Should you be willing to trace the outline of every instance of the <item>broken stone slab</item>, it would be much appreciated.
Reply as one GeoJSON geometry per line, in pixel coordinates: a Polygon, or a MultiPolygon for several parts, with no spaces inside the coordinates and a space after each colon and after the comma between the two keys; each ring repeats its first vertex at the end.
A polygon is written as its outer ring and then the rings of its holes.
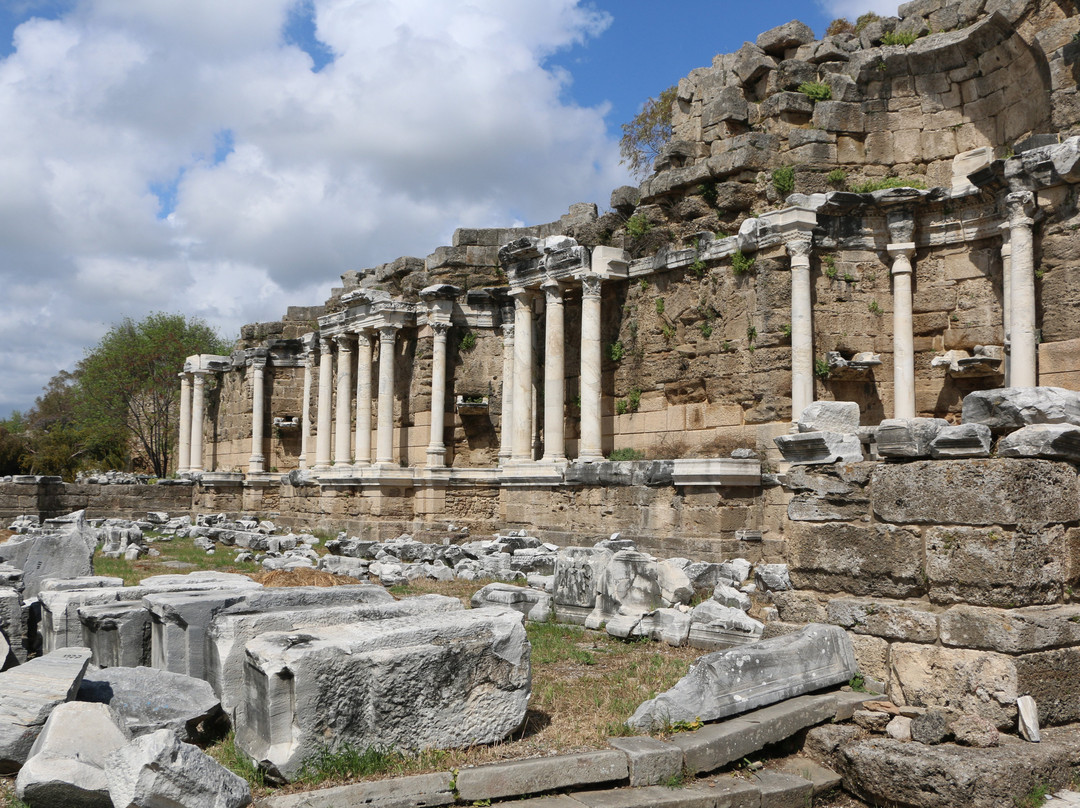
{"type": "Polygon", "coordinates": [[[747,559],[737,558],[730,561],[725,562],[720,565],[719,574],[720,578],[737,587],[749,578],[753,566],[747,559]]]}
{"type": "MultiPolygon", "coordinates": [[[[25,662],[27,652],[24,644],[27,628],[27,609],[24,608],[20,590],[14,587],[0,586],[0,634],[8,645],[15,662],[25,662]]],[[[4,653],[0,658],[0,671],[5,667],[5,662],[10,661],[8,653],[4,653]]]]}
{"type": "Polygon", "coordinates": [[[633,550],[620,550],[610,557],[597,576],[595,607],[584,623],[587,628],[596,629],[602,624],[611,622],[621,616],[633,616],[638,621],[643,614],[662,608],[670,608],[681,603],[688,603],[693,595],[693,588],[686,574],[677,566],[633,550]]]}
{"type": "Polygon", "coordinates": [[[924,460],[901,464],[880,464],[872,473],[872,504],[875,515],[882,521],[903,524],[952,524],[976,526],[1067,523],[1080,520],[1080,496],[1077,492],[1077,471],[1071,465],[1047,460],[1005,458],[981,460],[924,460]]]}
{"type": "Polygon", "coordinates": [[[718,584],[713,591],[712,599],[721,605],[726,607],[739,609],[745,612],[750,610],[751,602],[749,596],[733,587],[726,584],[718,584]]]}
{"type": "Polygon", "coordinates": [[[690,626],[687,642],[691,646],[708,650],[719,649],[756,642],[762,635],[764,624],[750,617],[738,608],[726,607],[713,600],[707,600],[693,608],[690,614],[690,626]]]}
{"type": "Polygon", "coordinates": [[[853,435],[859,433],[860,407],[857,402],[839,401],[816,401],[808,406],[800,413],[797,423],[799,433],[823,432],[853,435]]]}
{"type": "Polygon", "coordinates": [[[923,458],[931,456],[931,443],[943,429],[949,426],[947,420],[936,418],[911,418],[907,419],[886,419],[875,429],[875,441],[878,454],[883,457],[896,458],[923,458]]]}
{"type": "Polygon", "coordinates": [[[829,622],[847,629],[855,633],[876,636],[884,639],[908,642],[935,643],[938,638],[938,616],[932,612],[920,601],[888,601],[864,598],[831,598],[827,605],[829,622]]]}
{"type": "Polygon", "coordinates": [[[584,753],[506,762],[467,768],[459,770],[456,784],[459,800],[473,802],[512,797],[623,780],[630,777],[626,754],[618,750],[605,750],[584,753]]]}
{"type": "Polygon", "coordinates": [[[72,578],[91,575],[93,571],[92,557],[97,545],[95,531],[82,519],[52,531],[17,535],[0,544],[0,561],[13,565],[23,570],[24,598],[31,598],[37,595],[45,578],[72,578]]]}
{"type": "Polygon", "coordinates": [[[84,675],[77,696],[77,701],[106,705],[119,717],[130,734],[136,737],[165,728],[174,732],[180,740],[193,743],[205,740],[220,728],[223,717],[220,701],[207,682],[178,674],[146,667],[91,669],[84,675]]]}
{"type": "Polygon", "coordinates": [[[685,770],[692,774],[709,772],[743,759],[769,745],[784,741],[802,730],[836,718],[836,694],[801,695],[717,724],[710,724],[696,731],[674,733],[670,742],[683,749],[685,770]]]}
{"type": "Polygon", "coordinates": [[[655,641],[663,642],[674,647],[686,645],[688,641],[692,623],[691,614],[677,609],[660,609],[642,615],[636,627],[635,636],[648,637],[655,641]]]}
{"type": "Polygon", "coordinates": [[[755,583],[760,591],[769,592],[777,592],[786,591],[792,589],[788,564],[758,564],[754,569],[755,583]]]}
{"type": "Polygon", "coordinates": [[[1030,742],[1037,743],[1041,742],[1038,711],[1035,699],[1028,695],[1017,698],[1018,718],[1018,728],[1021,737],[1030,742]]]}
{"type": "Polygon", "coordinates": [[[1004,434],[1033,424],[1069,424],[1080,426],[1080,392],[1054,387],[1042,387],[1020,388],[1016,387],[977,391],[968,394],[963,400],[962,423],[976,423],[985,425],[995,434],[1004,434]]]}
{"type": "Polygon", "coordinates": [[[631,787],[637,787],[663,784],[682,773],[683,753],[678,746],[647,736],[637,737],[615,737],[607,739],[611,746],[625,754],[629,765],[629,783],[631,787]]]}
{"type": "Polygon", "coordinates": [[[326,747],[327,739],[361,748],[377,746],[412,749],[449,748],[500,741],[524,721],[531,683],[529,649],[520,614],[511,610],[487,608],[456,612],[418,614],[403,618],[357,621],[347,625],[262,634],[247,643],[244,673],[244,706],[237,711],[236,743],[273,776],[287,780],[296,776],[305,760],[326,747]]]}
{"type": "Polygon", "coordinates": [[[82,628],[82,645],[91,649],[91,663],[100,668],[149,666],[151,661],[151,637],[152,617],[141,600],[119,601],[96,605],[80,606],[77,612],[82,628]]]}
{"type": "Polygon", "coordinates": [[[930,456],[935,459],[988,458],[993,435],[985,424],[962,424],[947,426],[942,429],[930,444],[930,456]]]}
{"type": "Polygon", "coordinates": [[[831,432],[804,432],[778,436],[773,439],[785,460],[796,465],[815,465],[842,462],[849,463],[863,461],[862,443],[856,434],[842,434],[831,432]]]}
{"type": "Polygon", "coordinates": [[[130,736],[116,723],[114,715],[106,705],[69,702],[55,707],[46,722],[16,780],[16,796],[32,806],[78,806],[88,808],[112,808],[105,768],[109,755],[126,744],[130,736]]]}
{"type": "Polygon", "coordinates": [[[474,609],[490,605],[507,607],[519,612],[530,622],[546,622],[550,620],[552,608],[552,597],[544,592],[531,588],[496,582],[483,587],[472,596],[471,604],[474,609]]]}
{"type": "Polygon", "coordinates": [[[631,726],[644,730],[678,721],[712,721],[742,713],[792,697],[849,681],[857,671],[853,648],[847,634],[839,627],[814,624],[795,634],[709,654],[702,657],[685,677],[669,690],[642,704],[628,721],[631,726]]]}
{"type": "Polygon", "coordinates": [[[559,550],[555,566],[554,600],[556,621],[582,626],[595,607],[598,576],[614,552],[603,548],[567,547],[559,550]]]}
{"type": "Polygon", "coordinates": [[[251,803],[250,788],[245,780],[226,769],[195,746],[180,742],[170,730],[161,730],[134,739],[108,757],[106,768],[110,797],[115,808],[144,808],[148,806],[169,806],[173,808],[241,808],[251,803]]]}
{"type": "Polygon", "coordinates": [[[755,44],[767,54],[783,56],[786,51],[815,41],[814,33],[810,27],[798,20],[792,20],[791,22],[775,27],[758,35],[755,44]]]}
{"type": "Polygon", "coordinates": [[[944,646],[979,649],[1014,655],[1036,652],[1056,648],[1080,645],[1080,605],[1074,604],[1003,609],[978,607],[964,604],[955,606],[939,614],[940,640],[944,646]]]}
{"type": "Polygon", "coordinates": [[[344,808],[348,806],[363,806],[367,808],[400,808],[418,806],[426,808],[453,804],[455,800],[454,791],[454,775],[449,772],[434,773],[393,778],[388,780],[364,782],[292,794],[271,796],[259,802],[267,808],[344,808]]]}
{"type": "Polygon", "coordinates": [[[89,662],[89,650],[81,648],[64,648],[34,659],[24,664],[0,673],[0,774],[15,772],[27,759],[34,743],[55,706],[74,699],[89,662]]]}
{"type": "Polygon", "coordinates": [[[1080,427],[1069,424],[1037,424],[1024,427],[1001,438],[998,443],[997,454],[1002,457],[1018,457],[1022,458],[1035,457],[1076,463],[1080,462],[1080,427]]]}
{"type": "Polygon", "coordinates": [[[243,686],[246,643],[263,633],[315,629],[420,615],[457,612],[463,609],[460,599],[436,595],[427,595],[396,601],[375,596],[372,602],[361,601],[357,596],[367,597],[373,594],[366,588],[353,594],[350,603],[323,599],[310,592],[293,595],[286,588],[274,590],[282,596],[241,602],[216,614],[206,633],[206,679],[221,699],[223,708],[235,722],[244,704],[243,686]]]}

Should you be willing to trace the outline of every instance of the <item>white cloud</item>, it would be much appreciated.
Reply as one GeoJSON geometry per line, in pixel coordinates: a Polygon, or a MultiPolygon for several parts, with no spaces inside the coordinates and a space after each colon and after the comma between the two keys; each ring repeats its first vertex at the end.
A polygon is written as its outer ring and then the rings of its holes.
{"type": "Polygon", "coordinates": [[[828,14],[834,18],[845,17],[853,21],[859,16],[867,12],[874,12],[884,16],[896,16],[900,0],[818,0],[819,6],[828,14]]]}
{"type": "Polygon", "coordinates": [[[608,20],[570,0],[313,0],[316,30],[335,58],[317,74],[307,53],[285,42],[283,26],[298,0],[155,0],[78,0],[70,12],[56,20],[30,19],[16,29],[14,51],[0,65],[0,259],[0,418],[13,407],[26,408],[54,372],[71,366],[113,321],[159,310],[197,314],[233,336],[244,322],[277,318],[288,304],[321,303],[342,272],[386,262],[402,254],[424,255],[448,240],[455,226],[509,226],[516,215],[536,223],[557,218],[574,201],[605,202],[611,189],[625,181],[616,145],[606,134],[603,108],[580,108],[564,102],[565,74],[542,67],[546,55],[602,32],[608,20]],[[162,220],[158,194],[175,208],[162,220]]]}

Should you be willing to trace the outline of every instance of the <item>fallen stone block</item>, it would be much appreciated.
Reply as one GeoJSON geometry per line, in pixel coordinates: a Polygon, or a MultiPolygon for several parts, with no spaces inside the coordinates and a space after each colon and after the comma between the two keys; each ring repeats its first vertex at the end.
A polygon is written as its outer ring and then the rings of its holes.
{"type": "Polygon", "coordinates": [[[243,779],[223,767],[195,746],[180,742],[170,730],[161,730],[137,738],[109,756],[106,767],[110,798],[115,808],[146,808],[150,806],[169,806],[173,808],[241,808],[251,803],[250,787],[243,779]]]}
{"type": "Polygon", "coordinates": [[[931,444],[944,428],[950,426],[946,420],[937,418],[912,418],[908,419],[886,419],[875,429],[875,441],[878,454],[883,457],[896,458],[922,458],[931,456],[931,444]]]}
{"type": "Polygon", "coordinates": [[[463,769],[458,772],[457,785],[459,800],[478,801],[533,794],[623,780],[630,777],[626,754],[617,750],[610,750],[499,763],[463,769]]]}
{"type": "Polygon", "coordinates": [[[950,459],[981,458],[989,456],[992,439],[992,434],[987,426],[980,424],[962,424],[945,426],[930,443],[930,456],[935,459],[950,459]]]}
{"type": "Polygon", "coordinates": [[[16,780],[16,796],[31,806],[77,806],[89,808],[112,808],[105,768],[109,755],[126,744],[130,738],[117,724],[112,713],[105,705],[70,702],[56,706],[46,722],[16,780]]]}
{"type": "Polygon", "coordinates": [[[527,587],[521,587],[503,583],[493,583],[484,586],[471,597],[471,604],[474,609],[486,606],[502,606],[519,612],[530,622],[546,622],[551,619],[552,599],[547,593],[527,587]]]}
{"type": "Polygon", "coordinates": [[[49,715],[57,705],[72,700],[77,692],[89,661],[89,650],[80,648],[63,648],[0,673],[0,775],[17,771],[26,760],[49,715]]]}
{"type": "Polygon", "coordinates": [[[637,626],[636,636],[648,637],[655,641],[663,642],[669,645],[678,647],[687,644],[691,628],[692,620],[690,613],[675,609],[659,609],[641,616],[637,626]]]}
{"type": "Polygon", "coordinates": [[[207,680],[221,700],[223,710],[237,723],[244,704],[244,672],[246,643],[262,634],[281,631],[308,630],[373,621],[405,618],[415,615],[461,612],[463,608],[460,599],[435,595],[425,595],[397,601],[378,599],[371,603],[358,602],[347,605],[320,604],[317,600],[307,602],[306,609],[299,598],[290,599],[294,606],[288,607],[289,600],[280,601],[277,607],[264,610],[253,609],[250,603],[243,602],[216,615],[207,632],[207,680]]]}
{"type": "Polygon", "coordinates": [[[349,625],[262,634],[247,643],[244,673],[245,706],[237,712],[236,737],[238,746],[276,777],[289,780],[299,772],[303,761],[326,747],[327,739],[364,748],[374,745],[413,749],[458,747],[501,740],[524,721],[530,688],[529,647],[519,613],[488,608],[381,620],[358,621],[349,625]]]}
{"type": "Polygon", "coordinates": [[[1002,437],[997,445],[997,454],[1001,457],[1035,457],[1053,460],[1062,460],[1072,463],[1080,462],[1080,426],[1069,424],[1036,424],[1021,428],[1002,437]]]}
{"type": "Polygon", "coordinates": [[[690,625],[687,643],[693,647],[712,650],[753,643],[760,639],[764,626],[761,622],[750,617],[739,608],[726,607],[713,600],[707,600],[693,608],[690,614],[690,625]]]}
{"type": "Polygon", "coordinates": [[[799,433],[812,433],[821,432],[853,435],[858,434],[861,408],[857,402],[837,401],[816,401],[805,408],[798,417],[797,426],[799,433]]]}
{"type": "Polygon", "coordinates": [[[776,436],[774,440],[785,460],[796,465],[816,465],[840,462],[849,463],[863,461],[862,443],[857,435],[826,432],[803,432],[805,433],[776,436]]]}
{"type": "Polygon", "coordinates": [[[72,578],[91,575],[93,571],[92,558],[97,543],[94,531],[82,518],[55,531],[17,535],[0,544],[0,561],[13,565],[23,570],[24,598],[36,597],[45,578],[72,578]]]}
{"type": "Polygon", "coordinates": [[[267,808],[344,808],[348,806],[363,806],[367,808],[400,808],[408,806],[431,808],[455,803],[453,773],[442,772],[394,778],[381,781],[371,781],[287,795],[275,795],[260,801],[267,808]]]}
{"type": "Polygon", "coordinates": [[[616,737],[608,739],[612,747],[625,753],[629,766],[630,787],[636,787],[663,784],[682,773],[683,753],[678,746],[647,736],[637,737],[616,737]]]}
{"type": "Polygon", "coordinates": [[[178,674],[146,667],[89,670],[84,676],[77,695],[78,701],[106,705],[122,720],[130,735],[137,736],[164,729],[174,732],[180,740],[194,743],[210,737],[221,727],[223,716],[220,701],[207,682],[178,674]]]}
{"type": "Polygon", "coordinates": [[[1034,424],[1072,424],[1080,427],[1080,392],[1054,387],[1034,387],[1030,388],[1006,388],[976,391],[969,394],[963,399],[962,421],[967,424],[975,423],[985,425],[995,434],[1004,434],[1034,424]]]}
{"type": "Polygon", "coordinates": [[[678,566],[658,560],[649,555],[632,550],[620,550],[610,557],[597,576],[595,607],[585,621],[586,628],[596,629],[603,623],[610,624],[621,616],[636,624],[644,614],[662,608],[670,608],[680,603],[688,603],[693,594],[693,589],[687,576],[678,566]]]}
{"type": "Polygon", "coordinates": [[[853,649],[846,633],[838,627],[814,624],[796,634],[704,655],[685,677],[669,690],[642,704],[627,722],[635,728],[648,729],[678,721],[714,721],[829,686],[847,682],[857,671],[853,649]]]}
{"type": "Polygon", "coordinates": [[[100,668],[149,666],[151,662],[151,633],[152,617],[140,599],[129,601],[120,601],[95,605],[86,605],[78,607],[77,614],[82,627],[82,645],[91,648],[91,663],[100,668]]]}
{"type": "Polygon", "coordinates": [[[613,552],[603,548],[566,547],[559,550],[555,564],[554,605],[556,621],[583,626],[595,607],[597,583],[600,574],[613,552]]]}

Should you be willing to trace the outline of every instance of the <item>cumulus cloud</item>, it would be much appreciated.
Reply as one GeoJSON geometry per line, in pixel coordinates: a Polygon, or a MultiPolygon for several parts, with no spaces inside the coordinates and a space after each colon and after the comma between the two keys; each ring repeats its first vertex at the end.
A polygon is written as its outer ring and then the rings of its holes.
{"type": "Polygon", "coordinates": [[[529,222],[551,221],[575,201],[603,201],[626,177],[604,123],[605,108],[582,108],[566,101],[567,74],[544,66],[548,55],[601,34],[611,20],[576,0],[160,0],[77,0],[55,19],[29,18],[15,29],[14,48],[0,66],[0,298],[0,415],[28,406],[52,373],[71,366],[112,322],[162,309],[201,316],[230,336],[245,322],[277,318],[288,304],[320,303],[343,271],[372,266],[405,254],[422,256],[449,239],[456,226],[506,226],[519,217],[529,222]],[[290,27],[306,21],[318,40],[306,48],[290,27]]]}
{"type": "Polygon", "coordinates": [[[859,16],[867,12],[874,12],[884,16],[896,16],[899,4],[898,0],[818,0],[819,6],[828,14],[834,18],[845,17],[853,21],[859,16]]]}

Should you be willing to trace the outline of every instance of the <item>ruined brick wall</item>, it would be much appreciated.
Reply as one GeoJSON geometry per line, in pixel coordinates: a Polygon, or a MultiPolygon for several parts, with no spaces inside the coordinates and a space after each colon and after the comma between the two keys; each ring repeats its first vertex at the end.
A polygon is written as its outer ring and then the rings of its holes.
{"type": "Polygon", "coordinates": [[[54,483],[23,484],[19,483],[0,483],[0,519],[5,525],[16,516],[26,514],[47,518],[57,517],[77,510],[86,510],[88,518],[110,518],[143,519],[148,511],[164,511],[176,516],[192,512],[193,485],[113,485],[54,483]]]}

